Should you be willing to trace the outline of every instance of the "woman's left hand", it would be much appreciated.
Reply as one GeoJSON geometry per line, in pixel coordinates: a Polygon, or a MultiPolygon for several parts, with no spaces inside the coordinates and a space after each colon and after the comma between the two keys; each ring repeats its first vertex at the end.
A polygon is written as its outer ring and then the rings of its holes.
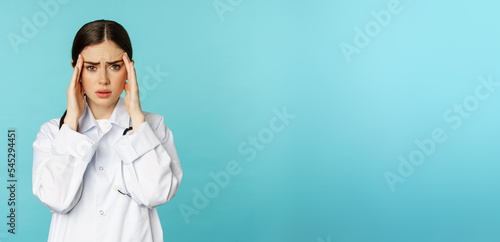
{"type": "Polygon", "coordinates": [[[133,127],[133,131],[137,130],[141,124],[145,121],[145,117],[142,111],[140,103],[139,93],[139,89],[137,81],[136,74],[134,66],[134,62],[129,59],[127,53],[124,53],[122,57],[125,66],[127,71],[127,76],[128,82],[125,82],[124,89],[126,93],[125,98],[125,102],[124,100],[126,110],[131,118],[133,127]]]}

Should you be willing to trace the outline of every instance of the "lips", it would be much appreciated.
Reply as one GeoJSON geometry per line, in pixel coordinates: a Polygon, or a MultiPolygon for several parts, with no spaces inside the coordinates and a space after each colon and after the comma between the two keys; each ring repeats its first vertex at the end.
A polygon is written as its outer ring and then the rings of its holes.
{"type": "Polygon", "coordinates": [[[111,91],[110,90],[102,89],[97,91],[96,90],[96,95],[101,98],[106,98],[110,96],[111,95],[111,91]]]}

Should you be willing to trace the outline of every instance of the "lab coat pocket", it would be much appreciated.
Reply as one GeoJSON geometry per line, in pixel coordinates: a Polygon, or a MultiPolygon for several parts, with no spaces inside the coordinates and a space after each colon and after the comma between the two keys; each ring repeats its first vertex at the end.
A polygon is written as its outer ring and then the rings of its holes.
{"type": "MultiPolygon", "coordinates": [[[[123,238],[126,238],[126,240],[121,240],[123,241],[138,242],[136,241],[147,242],[153,242],[152,234],[148,212],[146,207],[139,207],[141,208],[135,212],[143,213],[144,209],[145,218],[141,221],[124,221],[123,232],[123,238]]],[[[140,206],[134,204],[133,206],[140,206]]]]}
{"type": "Polygon", "coordinates": [[[126,214],[126,221],[124,222],[131,223],[138,223],[147,220],[149,216],[148,213],[148,208],[143,206],[136,203],[127,189],[124,182],[123,177],[123,164],[121,160],[117,160],[120,162],[120,168],[116,178],[115,188],[120,194],[120,198],[123,203],[126,204],[126,211],[124,211],[126,214]]]}
{"type": "Polygon", "coordinates": [[[144,222],[144,221],[149,219],[149,215],[148,208],[144,206],[138,205],[138,204],[134,202],[129,197],[130,201],[130,202],[128,207],[126,211],[126,222],[131,224],[144,222]]]}

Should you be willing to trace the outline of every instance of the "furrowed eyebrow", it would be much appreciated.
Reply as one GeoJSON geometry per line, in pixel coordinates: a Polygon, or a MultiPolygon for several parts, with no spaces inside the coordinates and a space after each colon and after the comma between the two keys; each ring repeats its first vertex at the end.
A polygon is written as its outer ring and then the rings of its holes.
{"type": "MultiPolygon", "coordinates": [[[[84,63],[92,65],[98,65],[101,63],[97,62],[94,62],[84,61],[84,63]]],[[[111,65],[121,62],[123,62],[123,60],[118,60],[111,62],[107,62],[107,64],[111,65]]]]}

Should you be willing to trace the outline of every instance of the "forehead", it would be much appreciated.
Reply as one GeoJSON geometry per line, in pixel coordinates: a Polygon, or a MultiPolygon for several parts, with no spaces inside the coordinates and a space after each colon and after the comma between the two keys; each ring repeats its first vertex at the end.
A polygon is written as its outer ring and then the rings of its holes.
{"type": "Polygon", "coordinates": [[[106,41],[99,44],[88,46],[84,49],[81,53],[85,61],[95,62],[106,61],[113,61],[121,59],[121,56],[125,51],[118,47],[114,42],[110,41],[106,41]]]}

